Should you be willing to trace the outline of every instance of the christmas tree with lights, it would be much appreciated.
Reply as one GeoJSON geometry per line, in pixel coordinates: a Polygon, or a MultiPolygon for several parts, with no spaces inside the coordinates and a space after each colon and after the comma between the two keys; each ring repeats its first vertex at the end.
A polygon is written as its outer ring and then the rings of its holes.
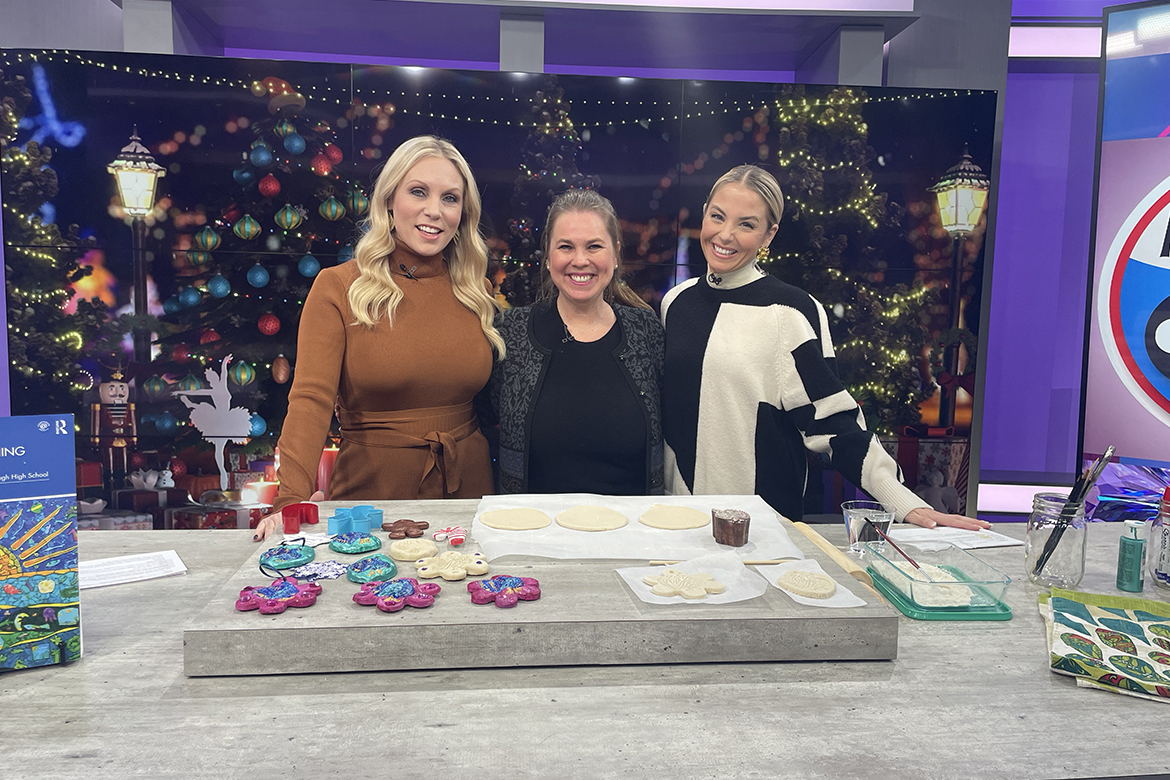
{"type": "Polygon", "coordinates": [[[76,225],[63,232],[55,223],[43,221],[40,208],[58,194],[57,174],[50,166],[52,150],[31,141],[22,147],[14,144],[19,122],[32,98],[23,77],[8,78],[0,70],[0,182],[3,186],[3,229],[9,354],[12,414],[80,413],[84,392],[94,386],[94,377],[79,365],[83,347],[97,343],[97,349],[108,345],[116,336],[117,321],[107,321],[106,305],[97,300],[79,300],[74,314],[65,314],[64,307],[73,294],[69,286],[89,274],[90,268],[78,265],[89,244],[78,237],[76,225]]]}
{"type": "Polygon", "coordinates": [[[239,166],[222,174],[234,182],[230,197],[184,243],[177,272],[180,288],[164,302],[164,319],[172,333],[160,340],[161,351],[142,387],[150,403],[147,420],[163,432],[175,432],[177,420],[186,415],[173,392],[204,389],[204,367],[218,367],[225,356],[232,355],[229,377],[233,405],[245,406],[252,412],[251,449],[262,450],[275,443],[283,423],[296,359],[296,340],[300,311],[314,279],[322,267],[349,261],[359,234],[357,224],[369,210],[369,199],[360,187],[340,173],[344,158],[331,125],[304,115],[306,99],[285,81],[268,77],[252,85],[256,97],[267,97],[268,116],[239,128],[251,139],[243,142],[239,166]]]}
{"type": "Polygon", "coordinates": [[[875,157],[861,109],[867,99],[863,90],[839,87],[820,95],[810,95],[802,85],[783,88],[772,123],[778,128],[778,178],[786,197],[784,220],[764,265],[778,276],[805,289],[826,307],[842,382],[862,406],[870,428],[888,434],[921,422],[919,405],[933,394],[931,384],[924,381],[919,368],[923,346],[929,341],[927,309],[937,295],[920,283],[886,284],[889,252],[905,245],[903,226],[904,210],[876,188],[870,166],[875,157]]]}
{"type": "Polygon", "coordinates": [[[534,93],[530,109],[531,130],[522,147],[520,169],[515,181],[512,202],[512,214],[519,215],[508,222],[510,255],[505,261],[505,267],[510,272],[504,284],[504,291],[511,305],[520,306],[531,304],[539,292],[540,278],[542,230],[549,206],[558,194],[571,188],[596,189],[600,183],[598,177],[583,174],[577,168],[576,157],[582,146],[580,137],[569,116],[570,104],[554,76],[546,76],[541,89],[534,93]]]}

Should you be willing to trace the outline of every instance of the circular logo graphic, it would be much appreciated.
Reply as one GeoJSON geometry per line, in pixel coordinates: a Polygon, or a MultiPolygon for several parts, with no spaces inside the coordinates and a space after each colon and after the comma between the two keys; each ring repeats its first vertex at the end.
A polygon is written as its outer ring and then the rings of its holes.
{"type": "Polygon", "coordinates": [[[1103,264],[1096,300],[1097,320],[1107,356],[1113,368],[1127,389],[1142,405],[1164,424],[1170,426],[1170,177],[1147,194],[1131,212],[1113,239],[1103,264]]]}
{"type": "Polygon", "coordinates": [[[37,428],[41,431],[47,431],[50,426],[50,422],[41,420],[37,424],[37,428]]]}

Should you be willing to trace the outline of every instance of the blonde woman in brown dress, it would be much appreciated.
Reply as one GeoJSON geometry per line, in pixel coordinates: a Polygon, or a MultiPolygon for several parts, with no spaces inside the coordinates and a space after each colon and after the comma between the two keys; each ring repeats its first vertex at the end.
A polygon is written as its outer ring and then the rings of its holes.
{"type": "Polygon", "coordinates": [[[320,272],[307,298],[300,321],[296,370],[280,442],[279,490],[272,514],[261,522],[254,539],[265,539],[276,525],[281,507],[312,499],[317,468],[337,399],[343,440],[329,486],[329,499],[343,501],[430,498],[477,498],[493,490],[488,444],[478,427],[472,401],[490,377],[494,353],[502,358],[505,345],[492,324],[497,306],[485,287],[486,247],[478,231],[481,205],[476,184],[466,161],[450,142],[422,135],[403,143],[390,157],[375,184],[367,232],[356,245],[354,261],[320,272]]]}

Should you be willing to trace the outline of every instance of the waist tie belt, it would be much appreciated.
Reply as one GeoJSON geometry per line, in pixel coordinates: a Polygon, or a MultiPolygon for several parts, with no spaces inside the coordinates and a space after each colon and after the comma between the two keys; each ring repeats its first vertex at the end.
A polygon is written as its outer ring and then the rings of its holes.
{"type": "Polygon", "coordinates": [[[428,449],[428,454],[419,483],[418,498],[442,498],[459,490],[461,483],[461,473],[456,444],[479,430],[472,402],[460,405],[387,412],[368,412],[342,411],[340,415],[342,441],[365,447],[395,449],[428,449]]]}

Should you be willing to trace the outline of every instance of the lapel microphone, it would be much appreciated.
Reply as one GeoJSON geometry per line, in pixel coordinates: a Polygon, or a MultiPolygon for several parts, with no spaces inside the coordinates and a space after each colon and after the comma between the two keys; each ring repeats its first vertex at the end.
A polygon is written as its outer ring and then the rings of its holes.
{"type": "Polygon", "coordinates": [[[409,269],[401,262],[399,266],[407,278],[414,280],[417,280],[417,277],[412,273],[417,269],[417,265],[412,267],[409,269]]]}

